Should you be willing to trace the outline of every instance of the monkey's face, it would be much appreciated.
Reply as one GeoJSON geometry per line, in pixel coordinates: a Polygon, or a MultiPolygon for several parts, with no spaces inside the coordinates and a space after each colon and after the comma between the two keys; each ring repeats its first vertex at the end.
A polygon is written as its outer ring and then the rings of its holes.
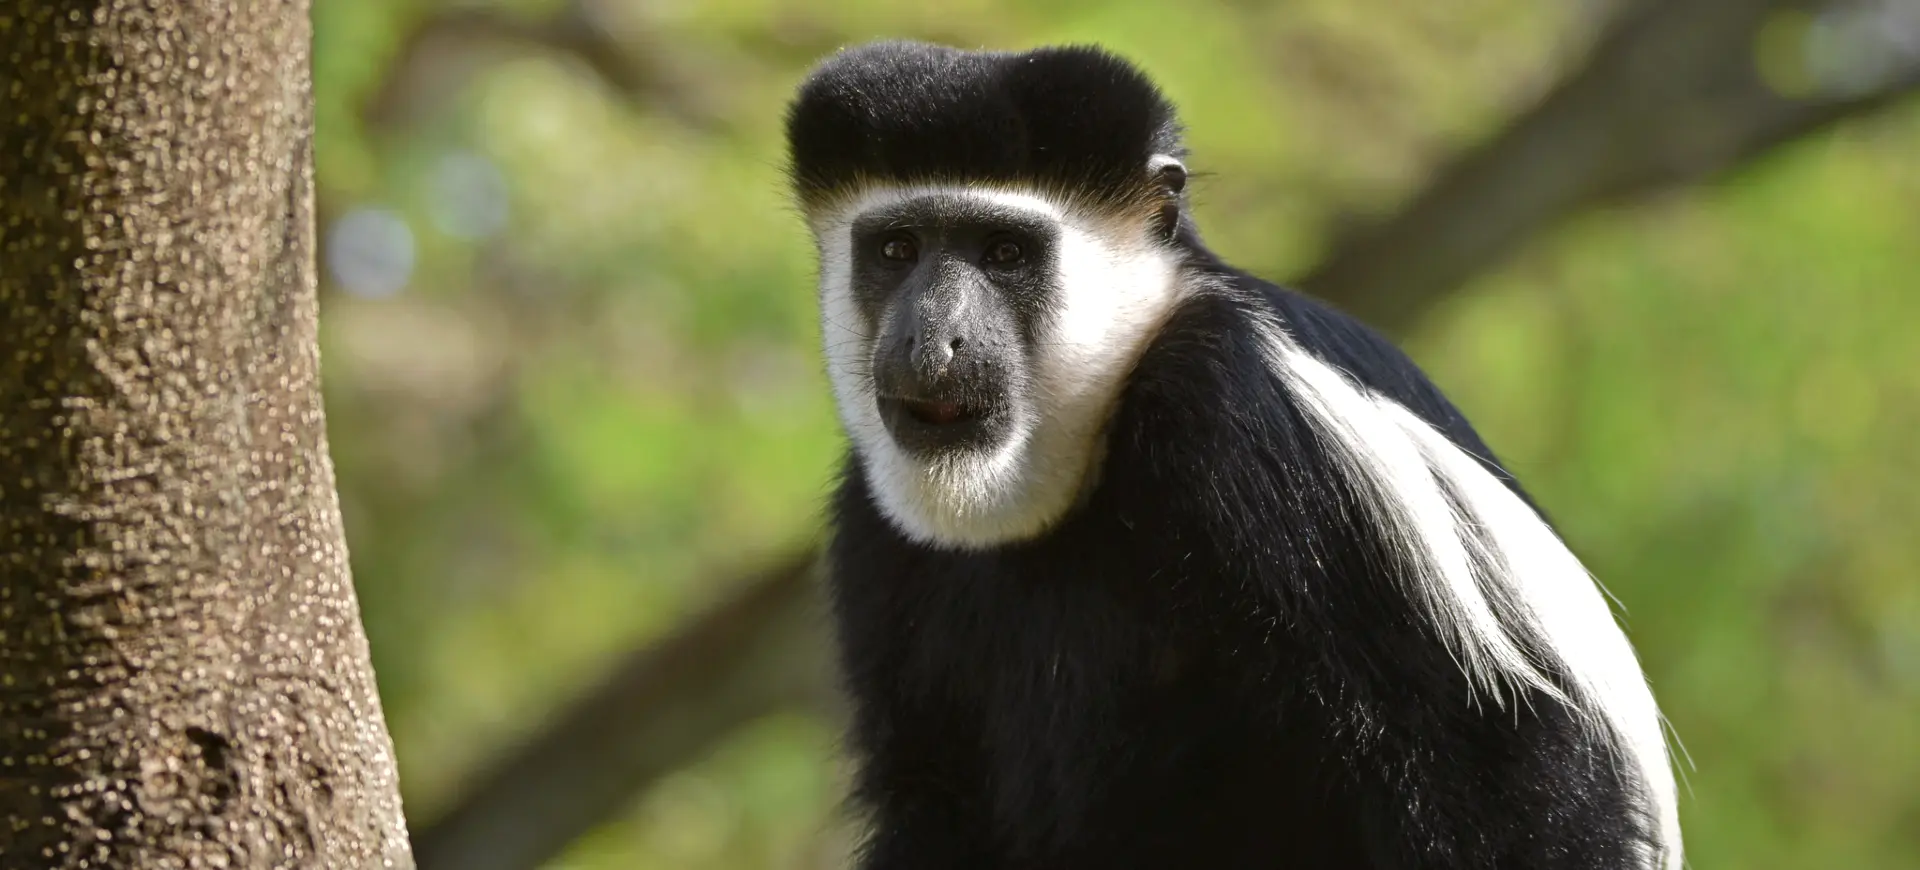
{"type": "Polygon", "coordinates": [[[919,461],[936,463],[955,455],[995,453],[1017,433],[1016,420],[1029,416],[1032,348],[1047,307],[1056,266],[1057,228],[1035,215],[974,200],[933,195],[870,210],[854,221],[850,233],[850,296],[863,322],[873,325],[868,353],[874,399],[882,422],[898,448],[919,461]]]}
{"type": "Polygon", "coordinates": [[[893,187],[870,190],[813,223],[821,253],[822,319],[826,353],[842,417],[877,501],[906,534],[927,543],[978,548],[1037,535],[1065,514],[1090,481],[1100,453],[1099,436],[1126,372],[1175,301],[1174,251],[1155,241],[1149,220],[1077,215],[1037,194],[963,187],[893,187]]]}

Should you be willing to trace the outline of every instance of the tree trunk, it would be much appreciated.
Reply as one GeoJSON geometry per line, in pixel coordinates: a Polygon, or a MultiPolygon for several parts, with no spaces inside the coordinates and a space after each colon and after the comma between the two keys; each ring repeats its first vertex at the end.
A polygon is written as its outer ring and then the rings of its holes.
{"type": "Polygon", "coordinates": [[[305,0],[245,3],[234,0],[11,0],[0,8],[0,868],[411,867],[394,767],[348,570],[320,404],[312,227],[310,28],[305,0]]]}

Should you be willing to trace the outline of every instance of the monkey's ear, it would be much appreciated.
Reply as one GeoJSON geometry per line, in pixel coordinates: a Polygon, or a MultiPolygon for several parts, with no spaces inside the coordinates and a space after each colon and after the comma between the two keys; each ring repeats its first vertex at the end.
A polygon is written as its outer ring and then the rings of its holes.
{"type": "Polygon", "coordinates": [[[1147,167],[1150,173],[1165,193],[1171,196],[1178,196],[1184,189],[1187,179],[1187,170],[1181,161],[1169,155],[1156,155],[1149,159],[1147,167]]]}
{"type": "Polygon", "coordinates": [[[1170,237],[1177,233],[1180,222],[1183,192],[1187,182],[1187,170],[1181,161],[1169,155],[1156,155],[1148,160],[1147,168],[1161,198],[1162,203],[1158,217],[1161,229],[1170,237]]]}

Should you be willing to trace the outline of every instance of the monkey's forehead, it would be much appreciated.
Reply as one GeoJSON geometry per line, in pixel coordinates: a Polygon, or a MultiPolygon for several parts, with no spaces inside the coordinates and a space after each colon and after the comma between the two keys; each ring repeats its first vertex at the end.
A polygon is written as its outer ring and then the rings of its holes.
{"type": "Polygon", "coordinates": [[[1179,129],[1171,106],[1142,71],[1116,56],[1092,47],[1052,47],[1023,52],[975,52],[921,43],[884,41],[847,49],[822,62],[802,85],[786,119],[791,172],[796,192],[806,206],[846,197],[847,192],[876,184],[987,184],[1048,192],[1051,196],[1123,209],[1151,189],[1147,163],[1155,155],[1180,156],[1179,129]]]}
{"type": "Polygon", "coordinates": [[[1094,207],[1053,197],[1046,192],[1013,186],[991,185],[901,184],[878,182],[839,190],[834,197],[809,205],[806,216],[815,235],[823,237],[844,233],[862,224],[911,225],[989,222],[1000,225],[1065,228],[1117,248],[1131,248],[1145,244],[1143,215],[1094,207]]]}

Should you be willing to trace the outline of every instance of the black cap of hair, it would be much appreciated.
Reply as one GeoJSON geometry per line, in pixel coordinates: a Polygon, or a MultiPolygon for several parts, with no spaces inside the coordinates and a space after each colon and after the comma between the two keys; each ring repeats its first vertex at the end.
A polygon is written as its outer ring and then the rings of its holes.
{"type": "Polygon", "coordinates": [[[786,118],[791,178],[802,205],[811,207],[869,183],[985,183],[1033,188],[1076,204],[1121,211],[1166,191],[1157,181],[1155,157],[1184,157],[1173,107],[1142,72],[1126,61],[1095,47],[1047,47],[1024,52],[970,51],[918,42],[878,42],[846,49],[820,63],[800,88],[786,118]]]}

